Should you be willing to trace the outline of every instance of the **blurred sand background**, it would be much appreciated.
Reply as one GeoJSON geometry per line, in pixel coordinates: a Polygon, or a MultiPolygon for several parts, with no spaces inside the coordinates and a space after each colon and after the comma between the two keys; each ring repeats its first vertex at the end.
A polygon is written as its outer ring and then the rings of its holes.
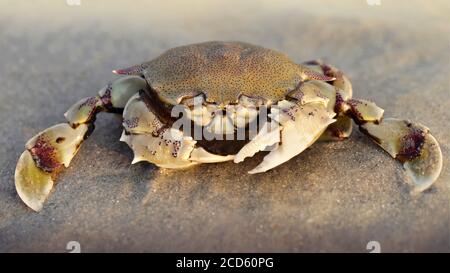
{"type": "Polygon", "coordinates": [[[0,7],[0,163],[0,252],[64,252],[67,241],[80,241],[82,251],[103,251],[173,252],[196,251],[235,252],[241,251],[275,252],[366,252],[367,241],[379,240],[383,252],[450,252],[450,161],[450,88],[449,84],[450,58],[450,1],[382,1],[380,6],[369,6],[365,0],[339,1],[131,1],[81,0],[81,5],[67,5],[77,0],[30,1],[0,0],[0,7]],[[435,185],[420,196],[410,196],[402,167],[356,130],[349,140],[337,143],[319,143],[287,163],[265,174],[251,176],[246,173],[262,159],[261,155],[237,165],[230,163],[206,165],[183,171],[160,170],[145,162],[130,166],[132,154],[127,145],[118,141],[121,133],[120,122],[114,116],[101,114],[96,122],[97,129],[84,145],[70,167],[59,176],[59,183],[40,214],[28,210],[16,194],[13,181],[15,164],[27,140],[38,132],[54,124],[64,121],[63,114],[69,106],[80,98],[90,96],[115,77],[110,70],[152,59],[170,47],[208,40],[241,40],[280,50],[299,62],[320,57],[344,70],[353,82],[355,96],[372,100],[385,109],[386,116],[407,118],[426,124],[440,143],[444,158],[444,170],[435,185]]]}

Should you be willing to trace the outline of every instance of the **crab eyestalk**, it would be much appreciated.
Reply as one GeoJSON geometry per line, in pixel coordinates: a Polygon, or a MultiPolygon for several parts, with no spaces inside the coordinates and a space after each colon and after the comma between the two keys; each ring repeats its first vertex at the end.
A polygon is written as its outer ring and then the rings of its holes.
{"type": "Polygon", "coordinates": [[[62,123],[49,128],[37,134],[26,143],[26,149],[19,158],[15,172],[15,183],[16,189],[20,197],[28,207],[36,211],[41,211],[44,202],[52,190],[57,175],[64,167],[68,167],[72,159],[77,152],[81,144],[93,130],[96,114],[101,111],[114,112],[124,107],[129,98],[140,90],[146,87],[146,83],[144,79],[134,76],[129,76],[118,80],[99,91],[98,96],[85,98],[72,105],[65,114],[68,123],[62,123]]]}

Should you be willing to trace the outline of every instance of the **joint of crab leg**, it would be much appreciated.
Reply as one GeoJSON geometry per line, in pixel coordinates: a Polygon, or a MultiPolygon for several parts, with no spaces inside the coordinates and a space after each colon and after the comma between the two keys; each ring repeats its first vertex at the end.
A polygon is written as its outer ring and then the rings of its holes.
{"type": "Polygon", "coordinates": [[[76,127],[80,124],[90,123],[95,119],[95,115],[100,107],[102,106],[102,102],[99,96],[91,97],[84,98],[80,100],[74,104],[68,109],[64,115],[66,119],[71,125],[72,127],[76,127]]]}
{"type": "Polygon", "coordinates": [[[103,105],[107,108],[111,108],[116,109],[124,108],[129,99],[140,90],[145,89],[147,85],[146,81],[142,78],[137,76],[127,76],[119,79],[108,85],[99,91],[99,96],[101,97],[103,105]]]}
{"type": "Polygon", "coordinates": [[[428,128],[420,124],[398,119],[391,118],[382,120],[379,124],[367,123],[360,126],[361,130],[370,137],[382,148],[394,158],[402,162],[408,176],[412,180],[413,188],[413,193],[420,192],[426,189],[432,185],[440,174],[442,167],[442,154],[438,143],[434,137],[430,134],[428,128]]]}
{"type": "Polygon", "coordinates": [[[331,84],[336,87],[340,89],[340,90],[344,95],[344,97],[348,98],[352,97],[352,86],[350,81],[346,75],[341,71],[335,67],[324,63],[322,60],[314,60],[306,62],[302,64],[311,69],[319,72],[325,75],[330,77],[334,77],[335,79],[331,84]]]}
{"type": "Polygon", "coordinates": [[[80,124],[94,123],[96,114],[100,111],[116,112],[115,110],[124,108],[130,97],[146,87],[146,83],[144,79],[136,76],[129,76],[117,80],[106,86],[98,92],[98,96],[83,98],[71,106],[64,115],[66,119],[71,125],[72,127],[76,127],[80,124]]]}
{"type": "Polygon", "coordinates": [[[358,124],[363,124],[367,122],[371,122],[376,123],[380,122],[383,116],[384,110],[376,105],[375,103],[366,100],[358,99],[352,99],[344,100],[340,92],[336,92],[335,113],[343,113],[347,115],[352,117],[354,121],[358,124]]]}
{"type": "Polygon", "coordinates": [[[352,119],[347,116],[338,116],[335,123],[330,124],[327,128],[327,129],[321,136],[318,140],[319,141],[338,141],[343,140],[349,137],[350,136],[352,131],[353,125],[352,119]]]}
{"type": "Polygon", "coordinates": [[[88,125],[81,124],[75,128],[66,123],[56,125],[45,130],[29,140],[26,145],[26,151],[23,152],[17,164],[15,172],[15,183],[17,192],[26,205],[36,211],[39,211],[53,186],[54,176],[61,170],[63,166],[68,167],[72,159],[75,155],[88,130],[88,125]]]}

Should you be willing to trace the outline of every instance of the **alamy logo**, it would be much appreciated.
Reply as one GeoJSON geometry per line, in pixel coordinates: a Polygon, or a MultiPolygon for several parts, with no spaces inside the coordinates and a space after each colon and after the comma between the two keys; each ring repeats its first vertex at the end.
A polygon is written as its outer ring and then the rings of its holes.
{"type": "Polygon", "coordinates": [[[66,0],[66,4],[70,6],[80,6],[81,4],[81,0],[66,0]]]}
{"type": "Polygon", "coordinates": [[[381,0],[366,0],[367,4],[370,6],[380,6],[381,4],[381,0]]]}
{"type": "Polygon", "coordinates": [[[381,244],[377,241],[369,241],[366,246],[366,249],[369,250],[369,253],[381,253],[381,244]]]}
{"type": "Polygon", "coordinates": [[[66,246],[66,249],[69,250],[68,253],[81,253],[81,246],[79,242],[77,241],[69,241],[66,246]]]}

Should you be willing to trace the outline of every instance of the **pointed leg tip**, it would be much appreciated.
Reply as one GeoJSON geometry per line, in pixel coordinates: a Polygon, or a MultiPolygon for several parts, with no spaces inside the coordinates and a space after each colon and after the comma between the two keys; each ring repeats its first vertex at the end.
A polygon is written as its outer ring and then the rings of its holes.
{"type": "Polygon", "coordinates": [[[240,157],[235,157],[233,160],[234,164],[235,162],[236,164],[244,161],[244,159],[240,157]]]}
{"type": "Polygon", "coordinates": [[[407,174],[409,179],[412,181],[412,185],[410,187],[410,191],[411,195],[418,195],[432,186],[433,183],[434,185],[435,180],[433,179],[421,179],[414,176],[410,174],[407,174]]]}
{"type": "Polygon", "coordinates": [[[254,174],[266,172],[268,170],[265,168],[261,168],[259,165],[253,169],[249,171],[248,170],[248,174],[254,174]]]}
{"type": "Polygon", "coordinates": [[[439,176],[441,169],[442,168],[437,167],[431,170],[430,173],[423,173],[417,170],[416,166],[412,166],[412,164],[407,164],[410,162],[406,162],[404,165],[407,175],[410,180],[412,184],[411,194],[417,194],[422,192],[426,190],[432,186],[436,181],[439,176]]]}
{"type": "Polygon", "coordinates": [[[50,192],[53,187],[53,181],[50,173],[45,172],[37,167],[29,151],[25,150],[20,157],[15,172],[15,185],[17,193],[24,203],[33,210],[37,212],[41,210],[45,201],[50,193],[50,192]]]}
{"type": "Polygon", "coordinates": [[[429,188],[438,178],[441,172],[443,163],[442,153],[440,149],[439,145],[437,141],[432,135],[428,133],[425,137],[425,141],[421,150],[421,154],[416,158],[409,160],[404,163],[404,167],[408,176],[412,181],[413,187],[412,191],[415,193],[419,193],[429,188]]]}

